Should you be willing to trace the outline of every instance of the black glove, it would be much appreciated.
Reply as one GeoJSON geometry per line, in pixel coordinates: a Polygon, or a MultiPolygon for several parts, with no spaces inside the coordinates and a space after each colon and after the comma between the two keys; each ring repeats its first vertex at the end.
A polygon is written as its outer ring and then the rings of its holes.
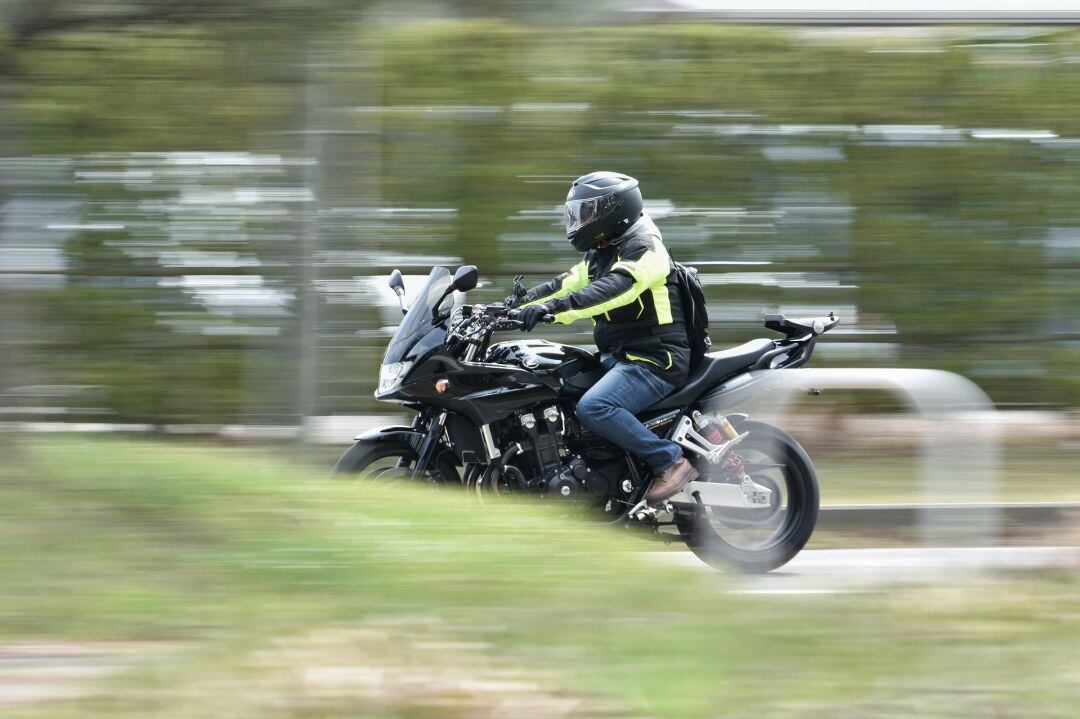
{"type": "Polygon", "coordinates": [[[534,329],[536,325],[544,315],[550,314],[550,310],[546,305],[540,304],[529,305],[520,310],[517,318],[522,324],[522,331],[530,331],[534,329]]]}
{"type": "Polygon", "coordinates": [[[504,300],[504,304],[507,308],[512,309],[517,308],[520,303],[522,298],[515,294],[509,296],[504,300]]]}

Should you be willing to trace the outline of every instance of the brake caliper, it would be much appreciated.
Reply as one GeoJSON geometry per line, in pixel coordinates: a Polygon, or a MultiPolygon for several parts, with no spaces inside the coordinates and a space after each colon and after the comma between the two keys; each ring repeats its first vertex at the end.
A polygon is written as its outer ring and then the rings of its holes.
{"type": "Polygon", "coordinates": [[[724,471],[728,473],[732,478],[741,479],[745,476],[745,468],[741,457],[735,452],[728,452],[724,461],[724,471]]]}

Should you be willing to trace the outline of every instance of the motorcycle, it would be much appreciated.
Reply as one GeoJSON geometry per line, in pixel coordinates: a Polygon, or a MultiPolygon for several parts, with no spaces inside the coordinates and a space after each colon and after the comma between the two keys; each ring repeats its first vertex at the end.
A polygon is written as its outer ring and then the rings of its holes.
{"type": "MultiPolygon", "coordinates": [[[[729,349],[708,353],[691,371],[685,384],[638,416],[648,429],[679,444],[699,475],[681,491],[655,507],[643,499],[650,480],[649,466],[581,426],[573,412],[577,401],[603,374],[598,352],[533,337],[493,342],[496,333],[522,329],[515,310],[503,304],[455,304],[453,297],[477,287],[478,270],[465,265],[452,274],[444,267],[434,267],[411,307],[406,307],[401,273],[394,269],[389,281],[405,316],[385,351],[375,399],[403,405],[416,413],[410,425],[388,426],[361,434],[337,462],[334,472],[370,480],[418,482],[465,488],[484,501],[524,494],[573,503],[614,525],[633,524],[683,542],[710,566],[765,573],[786,563],[802,549],[814,530],[820,495],[814,466],[802,446],[785,431],[731,410],[752,397],[766,373],[803,366],[809,359],[818,338],[839,322],[835,316],[793,320],[780,314],[765,315],[764,326],[783,335],[781,339],[756,339],[729,349]]],[[[514,293],[525,292],[518,277],[514,293]]]]}

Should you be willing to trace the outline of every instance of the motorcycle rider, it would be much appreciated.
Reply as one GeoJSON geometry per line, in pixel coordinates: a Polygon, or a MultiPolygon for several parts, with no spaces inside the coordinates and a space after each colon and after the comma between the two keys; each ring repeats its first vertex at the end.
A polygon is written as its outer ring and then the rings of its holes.
{"type": "Polygon", "coordinates": [[[524,297],[507,298],[508,305],[521,304],[520,318],[524,329],[531,330],[544,315],[551,314],[558,323],[566,324],[591,317],[605,375],[578,401],[577,415],[583,426],[649,463],[654,475],[645,499],[654,504],[675,494],[697,475],[677,444],[653,434],[634,416],[683,385],[689,369],[690,353],[674,266],[657,227],[643,210],[643,201],[637,180],[624,174],[600,171],[584,175],[573,182],[565,203],[567,241],[585,257],[568,272],[529,290],[524,297]]]}

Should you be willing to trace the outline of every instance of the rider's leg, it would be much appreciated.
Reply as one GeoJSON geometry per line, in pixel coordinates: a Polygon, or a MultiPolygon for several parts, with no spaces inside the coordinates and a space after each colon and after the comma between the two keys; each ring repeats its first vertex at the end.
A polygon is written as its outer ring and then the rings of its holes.
{"type": "Polygon", "coordinates": [[[673,442],[657,437],[634,416],[674,391],[675,386],[644,368],[608,357],[603,364],[608,370],[601,380],[588,390],[578,403],[577,414],[582,424],[595,433],[647,462],[655,474],[660,474],[678,462],[682,456],[681,448],[673,442]]]}

